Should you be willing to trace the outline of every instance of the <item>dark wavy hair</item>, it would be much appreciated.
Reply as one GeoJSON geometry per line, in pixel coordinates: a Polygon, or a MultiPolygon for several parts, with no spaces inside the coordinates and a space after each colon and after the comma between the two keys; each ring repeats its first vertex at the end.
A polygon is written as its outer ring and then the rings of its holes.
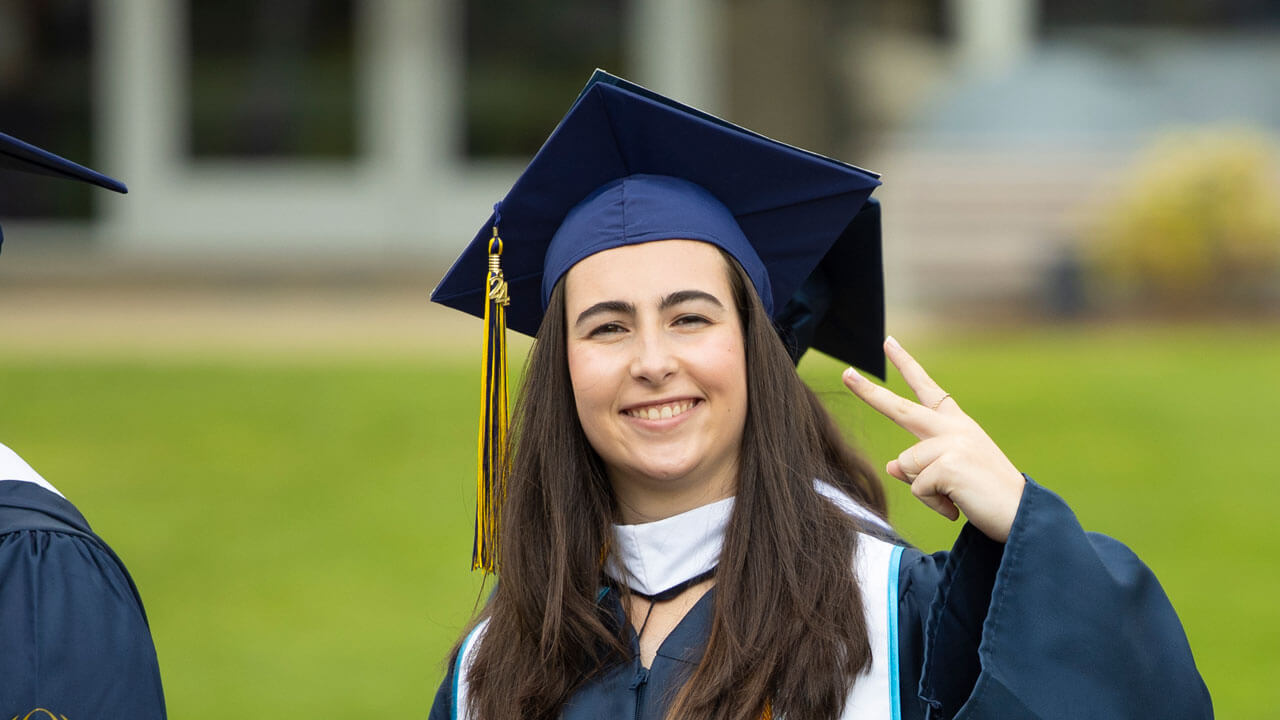
{"type": "MultiPolygon", "coordinates": [[[[735,261],[723,256],[741,320],[745,346],[748,402],[734,510],[726,531],[715,582],[712,628],[703,658],[674,699],[668,717],[695,720],[758,720],[768,707],[774,717],[837,720],[856,677],[872,661],[861,596],[852,567],[857,537],[855,522],[818,494],[813,479],[825,479],[883,518],[888,514],[879,476],[844,441],[832,418],[799,376],[749,280],[735,261]]],[[[483,720],[517,717],[527,720],[552,720],[583,682],[607,668],[629,660],[628,633],[597,600],[606,549],[618,514],[603,463],[588,442],[578,419],[568,367],[563,281],[556,286],[527,363],[523,389],[513,419],[511,466],[499,551],[500,582],[477,621],[489,620],[468,675],[472,714],[483,720]]]]}

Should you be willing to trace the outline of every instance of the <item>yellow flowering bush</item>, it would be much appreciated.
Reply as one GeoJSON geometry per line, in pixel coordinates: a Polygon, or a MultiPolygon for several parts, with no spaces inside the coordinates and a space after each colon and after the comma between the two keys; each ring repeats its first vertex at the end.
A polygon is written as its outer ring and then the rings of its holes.
{"type": "Polygon", "coordinates": [[[1280,179],[1269,137],[1254,131],[1217,129],[1180,132],[1160,137],[1137,159],[1130,177],[1104,205],[1089,234],[1087,260],[1098,286],[1110,301],[1176,308],[1203,308],[1224,305],[1258,305],[1280,298],[1280,179]]]}

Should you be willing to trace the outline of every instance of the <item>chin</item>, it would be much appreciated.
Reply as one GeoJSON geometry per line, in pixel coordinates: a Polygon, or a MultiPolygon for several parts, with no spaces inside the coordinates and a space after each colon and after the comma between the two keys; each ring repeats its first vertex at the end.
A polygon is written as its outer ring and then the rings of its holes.
{"type": "Polygon", "coordinates": [[[646,484],[677,486],[683,485],[685,480],[696,474],[698,463],[692,459],[673,457],[674,453],[661,453],[660,456],[636,459],[623,465],[626,469],[626,475],[646,484]]]}
{"type": "Polygon", "coordinates": [[[678,485],[691,474],[695,469],[692,465],[663,463],[654,465],[647,465],[634,468],[633,474],[654,483],[678,485]]]}

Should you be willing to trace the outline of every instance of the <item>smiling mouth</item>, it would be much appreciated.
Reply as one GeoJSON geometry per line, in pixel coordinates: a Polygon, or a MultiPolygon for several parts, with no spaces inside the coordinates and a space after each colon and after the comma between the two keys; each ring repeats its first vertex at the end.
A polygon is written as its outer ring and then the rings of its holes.
{"type": "Polygon", "coordinates": [[[690,399],[634,408],[622,411],[624,415],[643,420],[655,420],[668,419],[679,416],[697,405],[702,401],[690,399]]]}

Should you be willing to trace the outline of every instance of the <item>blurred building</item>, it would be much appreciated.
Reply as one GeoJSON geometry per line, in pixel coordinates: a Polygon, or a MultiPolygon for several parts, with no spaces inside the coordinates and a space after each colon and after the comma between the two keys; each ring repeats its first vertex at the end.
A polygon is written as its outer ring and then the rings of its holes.
{"type": "Polygon", "coordinates": [[[1087,3],[1046,0],[952,0],[942,29],[930,31],[928,22],[891,20],[888,27],[853,34],[859,40],[850,42],[860,83],[883,101],[865,136],[869,161],[885,172],[886,264],[892,271],[889,288],[899,299],[919,307],[1000,306],[1018,312],[1045,309],[1070,312],[1079,302],[1079,249],[1091,215],[1125,177],[1124,170],[1144,146],[1163,132],[1198,127],[1253,127],[1280,138],[1280,6],[1264,2],[1087,3]]]}
{"type": "Polygon", "coordinates": [[[468,239],[596,65],[637,68],[656,85],[678,96],[705,99],[721,84],[706,2],[652,0],[624,9],[622,2],[501,2],[468,4],[443,0],[81,0],[0,2],[0,114],[7,132],[80,160],[128,182],[131,194],[123,198],[92,196],[42,184],[25,197],[0,197],[0,213],[13,218],[10,243],[50,243],[67,236],[101,251],[196,256],[236,254],[332,256],[425,253],[444,258],[468,239]]]}
{"type": "Polygon", "coordinates": [[[1071,245],[1078,216],[1148,135],[1171,125],[1232,121],[1280,130],[1278,15],[1274,4],[1260,0],[1111,3],[1052,0],[903,0],[895,3],[825,0],[7,0],[0,3],[0,128],[122,178],[132,190],[126,198],[51,185],[0,199],[12,246],[66,246],[100,256],[233,257],[251,262],[421,257],[445,262],[470,237],[597,65],[768,134],[884,172],[888,284],[895,303],[1038,298],[1048,271],[1071,245]]]}

